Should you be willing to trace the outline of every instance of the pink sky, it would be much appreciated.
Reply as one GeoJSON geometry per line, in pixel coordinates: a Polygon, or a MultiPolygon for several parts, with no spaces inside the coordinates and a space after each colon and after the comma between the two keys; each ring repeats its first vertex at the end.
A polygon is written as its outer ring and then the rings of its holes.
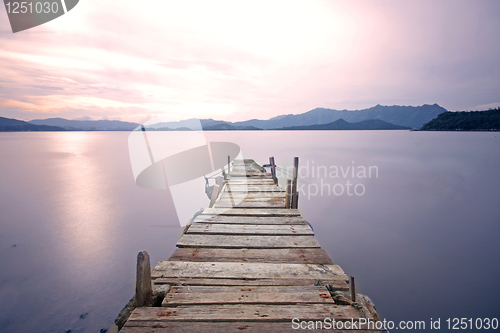
{"type": "Polygon", "coordinates": [[[377,105],[417,105],[437,103],[449,110],[472,110],[500,106],[500,2],[495,0],[403,1],[394,0],[298,1],[146,1],[114,0],[98,1],[82,0],[72,11],[48,23],[16,34],[12,34],[4,5],[0,10],[0,116],[26,120],[55,117],[74,119],[113,119],[143,122],[155,116],[168,114],[172,121],[195,117],[236,121],[254,118],[264,119],[283,114],[302,113],[317,107],[355,110],[377,105]]]}

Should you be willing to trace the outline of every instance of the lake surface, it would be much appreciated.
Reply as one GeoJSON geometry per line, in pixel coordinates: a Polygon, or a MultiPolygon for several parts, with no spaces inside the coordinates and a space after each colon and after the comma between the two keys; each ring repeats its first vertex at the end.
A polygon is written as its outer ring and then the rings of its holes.
{"type": "MultiPolygon", "coordinates": [[[[206,132],[207,140],[235,142],[240,146],[243,156],[264,165],[272,155],[283,171],[299,155],[301,164],[299,209],[312,226],[320,243],[347,274],[355,276],[358,291],[371,297],[382,317],[392,321],[441,319],[442,324],[448,318],[494,318],[500,311],[500,133],[379,131],[259,131],[255,132],[206,132]]],[[[129,157],[127,132],[50,132],[46,133],[0,133],[0,332],[96,332],[110,327],[118,313],[134,293],[135,265],[137,253],[145,249],[150,253],[152,265],[169,257],[182,230],[178,225],[176,211],[169,191],[142,189],[135,184],[129,157]]]]}

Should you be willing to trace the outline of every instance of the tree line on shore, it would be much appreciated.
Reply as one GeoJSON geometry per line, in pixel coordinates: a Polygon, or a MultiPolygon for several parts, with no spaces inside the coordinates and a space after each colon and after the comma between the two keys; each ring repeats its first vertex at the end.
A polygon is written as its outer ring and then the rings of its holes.
{"type": "Polygon", "coordinates": [[[420,129],[424,131],[500,131],[500,108],[495,109],[490,109],[486,111],[473,111],[445,112],[440,114],[434,119],[424,124],[420,129]]]}

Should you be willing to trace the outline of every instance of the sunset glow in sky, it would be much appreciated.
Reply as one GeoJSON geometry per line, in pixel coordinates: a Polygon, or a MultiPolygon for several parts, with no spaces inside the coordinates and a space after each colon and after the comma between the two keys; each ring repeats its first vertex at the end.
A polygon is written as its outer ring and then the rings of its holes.
{"type": "Polygon", "coordinates": [[[254,118],[267,119],[281,114],[302,113],[317,107],[355,110],[377,105],[417,105],[437,103],[449,110],[477,110],[500,106],[500,0],[401,1],[394,0],[296,1],[181,1],[81,0],[75,8],[63,16],[43,25],[13,35],[3,4],[0,10],[0,116],[25,120],[59,117],[70,119],[116,119],[126,121],[143,122],[155,116],[168,114],[173,121],[195,117],[236,121],[254,118]]]}

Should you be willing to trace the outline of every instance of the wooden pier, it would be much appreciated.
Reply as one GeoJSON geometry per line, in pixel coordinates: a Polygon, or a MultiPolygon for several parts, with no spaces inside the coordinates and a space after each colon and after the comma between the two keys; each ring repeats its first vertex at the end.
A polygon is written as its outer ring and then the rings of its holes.
{"type": "Polygon", "coordinates": [[[352,294],[350,279],[319,245],[310,226],[303,218],[298,209],[288,209],[286,201],[290,194],[276,184],[275,170],[269,173],[252,160],[234,161],[231,172],[227,174],[212,207],[207,208],[192,221],[178,241],[176,250],[168,260],[159,262],[151,271],[153,290],[161,290],[154,306],[135,307],[120,333],[159,332],[293,332],[303,320],[302,328],[315,323],[317,332],[368,332],[381,332],[367,325],[350,330],[321,327],[317,322],[324,323],[326,318],[344,323],[351,328],[352,320],[377,321],[379,316],[367,296],[352,294]]]}

